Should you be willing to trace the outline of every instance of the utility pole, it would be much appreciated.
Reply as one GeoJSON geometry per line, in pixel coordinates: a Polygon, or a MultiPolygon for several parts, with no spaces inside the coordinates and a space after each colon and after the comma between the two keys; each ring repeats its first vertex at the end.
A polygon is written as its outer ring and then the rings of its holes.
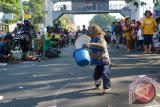
{"type": "Polygon", "coordinates": [[[21,9],[22,15],[22,21],[24,21],[24,14],[23,6],[22,2],[23,4],[22,0],[20,0],[21,9]]]}
{"type": "Polygon", "coordinates": [[[4,14],[2,10],[2,2],[0,0],[0,34],[2,30],[2,22],[3,14],[4,14]]]}
{"type": "Polygon", "coordinates": [[[46,16],[45,13],[46,15],[45,8],[45,3],[46,5],[45,0],[44,1],[43,6],[44,16],[44,29],[46,26],[46,21],[45,23],[46,18],[45,17],[46,16]]]}

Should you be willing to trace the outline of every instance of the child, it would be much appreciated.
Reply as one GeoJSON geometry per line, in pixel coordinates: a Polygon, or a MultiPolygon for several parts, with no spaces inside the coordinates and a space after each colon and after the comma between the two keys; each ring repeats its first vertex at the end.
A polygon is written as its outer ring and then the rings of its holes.
{"type": "Polygon", "coordinates": [[[155,51],[155,53],[159,53],[160,49],[160,44],[159,40],[158,35],[159,34],[155,33],[153,35],[153,48],[155,51]]]}
{"type": "Polygon", "coordinates": [[[144,42],[143,44],[144,40],[144,36],[143,38],[142,33],[141,27],[140,29],[141,24],[138,20],[136,24],[137,24],[137,30],[138,28],[137,32],[137,36],[138,46],[138,50],[143,50],[143,46],[144,42]]]}
{"type": "Polygon", "coordinates": [[[109,89],[110,91],[111,84],[109,72],[110,72],[110,64],[111,64],[107,48],[107,44],[103,36],[103,32],[98,25],[92,24],[94,25],[89,26],[88,31],[89,29],[88,33],[88,37],[89,35],[92,39],[92,43],[88,43],[83,45],[83,48],[87,48],[91,49],[92,64],[96,64],[96,65],[93,77],[95,82],[95,85],[97,89],[101,89],[101,78],[102,76],[103,84],[103,93],[108,93],[109,89]]]}

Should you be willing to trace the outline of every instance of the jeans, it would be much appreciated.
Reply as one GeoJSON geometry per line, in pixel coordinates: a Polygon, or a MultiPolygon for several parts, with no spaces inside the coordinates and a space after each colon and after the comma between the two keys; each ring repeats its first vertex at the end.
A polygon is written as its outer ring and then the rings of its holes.
{"type": "Polygon", "coordinates": [[[110,71],[110,65],[97,65],[95,68],[94,74],[93,75],[94,81],[100,80],[102,76],[103,84],[103,88],[106,89],[110,88],[111,87],[110,74],[109,75],[110,71]]]}

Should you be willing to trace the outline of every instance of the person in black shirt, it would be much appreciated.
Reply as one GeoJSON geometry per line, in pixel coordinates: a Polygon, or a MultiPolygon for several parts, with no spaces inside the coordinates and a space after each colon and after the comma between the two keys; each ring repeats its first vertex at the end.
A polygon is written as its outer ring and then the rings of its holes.
{"type": "Polygon", "coordinates": [[[119,48],[119,44],[122,37],[123,31],[122,26],[119,20],[118,20],[116,25],[115,26],[115,30],[116,44],[116,48],[119,48]]]}
{"type": "Polygon", "coordinates": [[[85,26],[85,25],[83,25],[82,33],[84,36],[87,32],[87,30],[85,26]]]}

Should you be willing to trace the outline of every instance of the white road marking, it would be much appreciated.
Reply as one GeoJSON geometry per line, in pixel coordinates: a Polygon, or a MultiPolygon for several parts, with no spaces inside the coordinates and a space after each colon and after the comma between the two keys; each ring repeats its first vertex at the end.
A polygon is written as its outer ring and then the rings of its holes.
{"type": "Polygon", "coordinates": [[[20,85],[19,89],[23,89],[25,87],[21,87],[20,85]]]}

